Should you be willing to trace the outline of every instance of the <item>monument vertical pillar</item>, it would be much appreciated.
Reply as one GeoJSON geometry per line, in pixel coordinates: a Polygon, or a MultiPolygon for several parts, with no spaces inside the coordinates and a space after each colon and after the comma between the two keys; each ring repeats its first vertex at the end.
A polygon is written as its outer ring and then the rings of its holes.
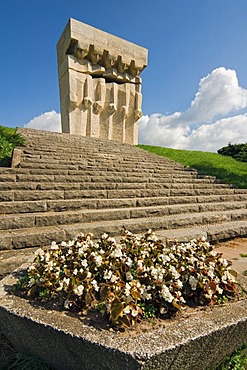
{"type": "Polygon", "coordinates": [[[61,36],[57,46],[61,115],[63,132],[115,141],[132,144],[137,144],[138,138],[138,120],[142,115],[141,105],[142,101],[140,72],[147,66],[147,49],[75,20],[70,19],[61,36]]]}

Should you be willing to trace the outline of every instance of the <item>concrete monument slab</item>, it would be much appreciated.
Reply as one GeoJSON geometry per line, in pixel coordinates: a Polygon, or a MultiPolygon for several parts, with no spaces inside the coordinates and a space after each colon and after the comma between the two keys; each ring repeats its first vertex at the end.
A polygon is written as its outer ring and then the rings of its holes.
{"type": "Polygon", "coordinates": [[[74,19],[70,19],[63,32],[57,45],[58,65],[62,127],[62,132],[132,144],[137,144],[138,138],[138,120],[142,115],[142,99],[140,74],[147,64],[147,49],[78,21],[74,19]]]}

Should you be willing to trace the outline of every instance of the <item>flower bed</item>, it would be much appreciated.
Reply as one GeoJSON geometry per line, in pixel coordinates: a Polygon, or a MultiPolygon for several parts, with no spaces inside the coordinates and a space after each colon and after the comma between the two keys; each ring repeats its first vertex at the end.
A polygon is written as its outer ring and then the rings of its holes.
{"type": "Polygon", "coordinates": [[[145,318],[154,317],[170,317],[178,311],[186,308],[187,305],[213,305],[233,296],[236,291],[235,273],[231,268],[231,262],[224,259],[205,238],[190,241],[185,243],[177,242],[161,242],[150,229],[145,235],[139,237],[125,230],[119,242],[105,233],[97,242],[93,240],[93,234],[81,234],[74,240],[57,244],[53,242],[49,251],[38,250],[34,261],[28,269],[27,274],[21,277],[16,285],[16,289],[22,291],[24,295],[44,301],[54,300],[62,305],[65,309],[85,312],[96,308],[116,326],[132,327],[135,323],[145,318]]]}

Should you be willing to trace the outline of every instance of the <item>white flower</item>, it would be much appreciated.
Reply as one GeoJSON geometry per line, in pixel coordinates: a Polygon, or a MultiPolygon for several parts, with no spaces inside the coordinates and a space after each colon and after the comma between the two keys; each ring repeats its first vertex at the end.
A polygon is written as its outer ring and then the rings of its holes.
{"type": "Polygon", "coordinates": [[[64,307],[65,309],[69,309],[69,308],[71,305],[68,300],[65,300],[64,303],[64,307]]]}
{"type": "Polygon", "coordinates": [[[118,258],[122,257],[122,251],[120,246],[118,246],[115,248],[116,249],[112,251],[111,256],[114,258],[118,258]]]}
{"type": "Polygon", "coordinates": [[[151,275],[155,278],[157,278],[158,273],[158,269],[153,266],[150,267],[151,271],[151,275]]]}
{"type": "Polygon", "coordinates": [[[133,308],[131,308],[131,314],[134,318],[135,317],[138,315],[138,310],[137,310],[133,308]]]}
{"type": "Polygon", "coordinates": [[[70,278],[65,278],[64,276],[63,280],[64,284],[68,286],[70,282],[70,278]]]}
{"type": "Polygon", "coordinates": [[[59,248],[59,246],[57,245],[55,241],[54,240],[51,244],[51,249],[54,250],[58,250],[59,248]]]}
{"type": "Polygon", "coordinates": [[[178,280],[177,279],[176,283],[179,289],[180,289],[184,286],[183,285],[182,281],[178,280]]]}
{"type": "Polygon", "coordinates": [[[194,263],[197,259],[193,256],[189,257],[191,258],[186,258],[188,259],[188,263],[189,261],[193,266],[194,263]]]}
{"type": "Polygon", "coordinates": [[[160,307],[160,312],[161,314],[165,314],[167,311],[167,309],[163,307],[160,307]]]}
{"type": "Polygon", "coordinates": [[[133,262],[131,258],[129,257],[127,257],[125,263],[127,266],[131,267],[133,264],[133,262]]]}
{"type": "Polygon", "coordinates": [[[50,253],[48,252],[46,253],[45,254],[45,260],[47,263],[50,259],[50,253]]]}
{"type": "Polygon", "coordinates": [[[35,279],[33,278],[31,278],[28,283],[28,286],[31,287],[35,284],[35,279]]]}
{"type": "Polygon", "coordinates": [[[63,288],[63,283],[61,282],[59,282],[59,287],[56,288],[56,291],[61,291],[63,288]]]}
{"type": "Polygon", "coordinates": [[[80,285],[75,288],[73,290],[76,295],[81,296],[82,295],[84,290],[84,286],[82,285],[80,285]]]}
{"type": "Polygon", "coordinates": [[[53,261],[49,261],[47,264],[47,269],[50,271],[54,270],[53,269],[53,261]]]}
{"type": "Polygon", "coordinates": [[[84,255],[84,248],[82,247],[81,246],[78,250],[78,254],[79,256],[84,255]]]}
{"type": "Polygon", "coordinates": [[[99,287],[98,284],[96,280],[92,280],[91,282],[93,286],[95,291],[99,291],[99,287]]]}
{"type": "Polygon", "coordinates": [[[34,256],[44,256],[45,253],[43,249],[40,248],[36,250],[34,254],[36,255],[34,256]]]}
{"type": "Polygon", "coordinates": [[[112,276],[113,272],[111,270],[107,270],[107,268],[104,273],[103,278],[106,280],[110,280],[112,276]]]}
{"type": "Polygon", "coordinates": [[[220,288],[217,284],[216,289],[220,295],[221,294],[223,293],[223,289],[221,288],[220,288]]]}
{"type": "Polygon", "coordinates": [[[162,287],[161,294],[164,299],[168,302],[171,303],[174,299],[173,295],[170,293],[169,289],[166,285],[162,285],[162,287]]]}
{"type": "Polygon", "coordinates": [[[104,240],[108,238],[108,234],[106,233],[105,233],[100,237],[104,240]]]}
{"type": "Polygon", "coordinates": [[[126,274],[126,280],[128,281],[132,281],[133,280],[133,276],[130,271],[127,271],[126,274]]]}
{"type": "Polygon", "coordinates": [[[33,265],[31,265],[28,269],[28,271],[31,271],[36,270],[35,266],[33,265]]]}
{"type": "Polygon", "coordinates": [[[214,269],[209,269],[208,273],[207,274],[209,277],[213,279],[215,275],[214,274],[214,269]]]}
{"type": "Polygon", "coordinates": [[[88,265],[88,263],[86,259],[85,259],[81,261],[81,264],[85,269],[88,265]]]}
{"type": "Polygon", "coordinates": [[[165,263],[170,261],[170,257],[167,255],[161,254],[160,256],[162,259],[164,265],[165,263]]]}
{"type": "Polygon", "coordinates": [[[172,274],[172,276],[176,279],[177,279],[181,276],[180,275],[174,266],[170,266],[169,270],[172,274]]]}
{"type": "Polygon", "coordinates": [[[189,279],[189,283],[191,287],[192,290],[196,290],[198,282],[198,281],[194,276],[190,275],[189,279]]]}
{"type": "Polygon", "coordinates": [[[95,258],[96,265],[99,267],[100,265],[101,267],[102,261],[102,257],[99,255],[98,254],[95,258]]]}
{"type": "Polygon", "coordinates": [[[143,267],[143,260],[138,260],[137,263],[137,267],[140,269],[144,268],[143,267]]]}
{"type": "Polygon", "coordinates": [[[115,238],[111,237],[108,237],[107,242],[115,243],[116,242],[115,238]]]}
{"type": "Polygon", "coordinates": [[[78,269],[76,267],[73,272],[73,275],[77,275],[78,273],[78,269]]]}
{"type": "Polygon", "coordinates": [[[130,306],[128,305],[123,309],[123,313],[125,314],[129,314],[131,311],[130,306]]]}
{"type": "Polygon", "coordinates": [[[124,294],[127,296],[131,295],[130,294],[130,291],[131,287],[129,283],[126,283],[125,288],[124,294]]]}
{"type": "Polygon", "coordinates": [[[115,283],[118,279],[119,278],[115,275],[113,273],[110,279],[110,282],[113,283],[115,283]]]}
{"type": "Polygon", "coordinates": [[[228,261],[226,259],[220,258],[219,261],[224,267],[227,267],[228,265],[228,261]]]}

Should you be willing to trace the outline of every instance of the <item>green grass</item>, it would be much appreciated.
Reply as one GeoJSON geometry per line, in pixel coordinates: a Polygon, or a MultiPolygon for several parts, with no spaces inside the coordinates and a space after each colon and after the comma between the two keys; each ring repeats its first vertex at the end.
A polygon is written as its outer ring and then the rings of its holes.
{"type": "Polygon", "coordinates": [[[206,175],[216,176],[220,180],[227,183],[232,184],[237,187],[242,188],[247,188],[247,163],[238,161],[232,158],[227,156],[223,156],[219,154],[208,152],[193,151],[185,150],[181,150],[145,145],[139,145],[139,147],[148,151],[165,157],[195,169],[201,174],[206,175]]]}
{"type": "Polygon", "coordinates": [[[247,344],[244,344],[243,346],[238,349],[232,354],[226,357],[224,361],[220,366],[215,369],[217,370],[246,370],[247,368],[247,356],[246,354],[247,344]]]}
{"type": "Polygon", "coordinates": [[[3,126],[0,126],[0,166],[9,166],[11,161],[12,152],[15,147],[18,146],[23,145],[24,141],[24,140],[20,135],[16,133],[16,129],[3,126]]]}

